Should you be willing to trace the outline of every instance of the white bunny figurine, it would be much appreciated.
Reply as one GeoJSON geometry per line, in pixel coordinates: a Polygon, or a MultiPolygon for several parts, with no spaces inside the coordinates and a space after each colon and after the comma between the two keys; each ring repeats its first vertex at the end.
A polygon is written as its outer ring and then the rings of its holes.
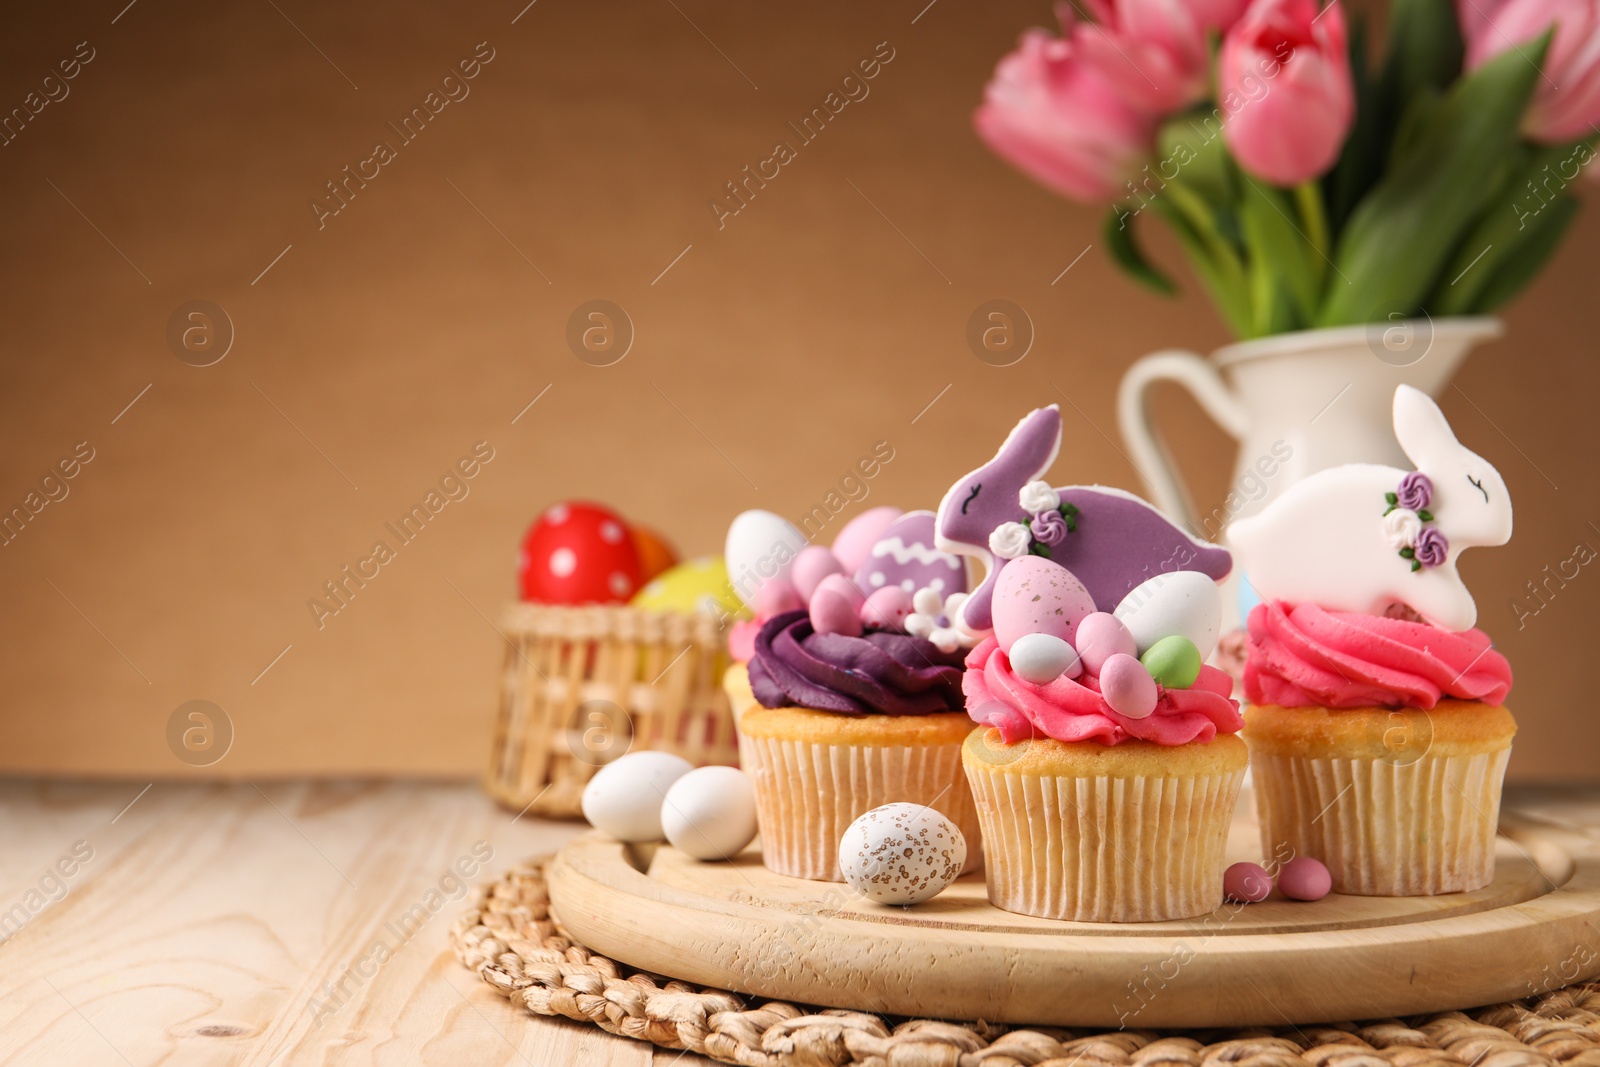
{"type": "Polygon", "coordinates": [[[1246,577],[1263,600],[1315,604],[1327,609],[1379,614],[1397,602],[1409,606],[1431,624],[1456,633],[1474,627],[1477,607],[1457,572],[1457,557],[1467,547],[1501,545],[1510,539],[1513,522],[1511,500],[1502,477],[1490,463],[1461,445],[1436,404],[1423,392],[1403,384],[1395,390],[1393,417],[1396,438],[1417,469],[1416,474],[1385,465],[1352,464],[1321,471],[1291,486],[1259,514],[1232,522],[1226,535],[1246,577]]]}

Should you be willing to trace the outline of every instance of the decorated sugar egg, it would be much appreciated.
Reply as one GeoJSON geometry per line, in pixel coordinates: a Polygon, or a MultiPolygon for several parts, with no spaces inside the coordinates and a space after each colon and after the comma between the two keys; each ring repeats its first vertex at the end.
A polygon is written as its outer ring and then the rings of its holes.
{"type": "Polygon", "coordinates": [[[1098,675],[1111,657],[1118,654],[1133,656],[1137,653],[1136,643],[1125,625],[1111,613],[1095,612],[1082,620],[1078,625],[1075,644],[1085,670],[1098,675]]]}
{"type": "Polygon", "coordinates": [[[1009,653],[1017,639],[1028,633],[1045,633],[1072,644],[1079,623],[1096,610],[1092,598],[1081,582],[1069,571],[1041,557],[1029,555],[1005,562],[996,583],[993,600],[994,634],[1001,648],[1009,653]]]}
{"type": "Polygon", "coordinates": [[[832,545],[832,552],[841,564],[844,573],[854,574],[868,557],[872,548],[882,537],[887,529],[904,514],[901,509],[890,506],[881,506],[866,510],[852,519],[839,531],[832,545]]]}
{"type": "Polygon", "coordinates": [[[628,601],[642,584],[639,555],[628,527],[616,513],[598,504],[573,501],[552,505],[530,526],[519,554],[518,569],[522,595],[525,600],[554,604],[618,603],[628,601]]]}
{"type": "Polygon", "coordinates": [[[632,606],[651,611],[739,616],[745,614],[745,608],[732,593],[725,564],[720,556],[708,556],[681,563],[649,581],[631,601],[632,606]]]}
{"type": "Polygon", "coordinates": [[[887,585],[897,585],[912,595],[923,588],[932,588],[942,597],[967,590],[964,562],[958,557],[935,548],[935,517],[932,511],[914,511],[903,515],[887,526],[855,571],[856,584],[866,596],[887,585]]]}
{"type": "Polygon", "coordinates": [[[901,905],[917,904],[934,896],[955,881],[966,861],[967,845],[960,829],[945,815],[927,805],[901,802],[873,808],[852,822],[839,842],[839,868],[846,882],[869,899],[882,904],[901,905]]]}

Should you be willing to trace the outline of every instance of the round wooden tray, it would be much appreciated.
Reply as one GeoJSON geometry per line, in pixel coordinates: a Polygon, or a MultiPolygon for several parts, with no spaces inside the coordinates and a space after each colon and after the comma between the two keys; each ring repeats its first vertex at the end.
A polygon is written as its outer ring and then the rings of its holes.
{"type": "MultiPolygon", "coordinates": [[[[1148,1029],[1297,1024],[1451,1010],[1530,996],[1600,973],[1600,852],[1559,845],[1560,834],[1503,819],[1495,881],[1481,891],[1428,898],[1367,898],[1334,895],[1313,904],[1274,898],[1252,905],[1224,904],[1200,919],[1143,924],[1097,924],[1047,921],[1003,912],[988,904],[981,873],[965,877],[932,901],[908,909],[872,904],[841,884],[799,880],[766,871],[754,846],[731,862],[699,863],[667,846],[628,846],[594,833],[564,847],[549,869],[549,889],[557,920],[568,934],[593,950],[648,971],[750,995],[897,1015],[1013,1023],[1148,1029]]],[[[1229,838],[1229,859],[1256,859],[1260,853],[1253,819],[1239,818],[1229,838]]]]}

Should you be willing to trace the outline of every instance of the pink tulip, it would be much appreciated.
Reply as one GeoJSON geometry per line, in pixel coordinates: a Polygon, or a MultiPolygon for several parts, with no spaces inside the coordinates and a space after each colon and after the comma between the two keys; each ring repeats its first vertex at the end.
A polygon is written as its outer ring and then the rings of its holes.
{"type": "Polygon", "coordinates": [[[1070,198],[1089,203],[1109,201],[1122,194],[1127,179],[1136,173],[1154,146],[1156,116],[1129,103],[1095,55],[1084,49],[1067,21],[1068,37],[1056,37],[1039,28],[1022,35],[1018,49],[1001,59],[973,118],[977,133],[992,150],[1042,184],[1070,198]]]}
{"type": "Polygon", "coordinates": [[[1292,186],[1327,173],[1336,159],[1354,118],[1354,93],[1347,52],[1345,18],[1337,0],[1319,13],[1316,0],[1253,0],[1242,19],[1226,33],[1219,58],[1218,102],[1225,116],[1222,129],[1225,142],[1242,168],[1277,185],[1292,186]]]}
{"type": "MultiPolygon", "coordinates": [[[[1203,98],[1208,87],[1210,32],[1227,30],[1242,16],[1247,0],[1085,0],[1096,22],[1071,28],[1073,38],[1130,101],[1145,110],[1169,114],[1203,98]]],[[[1063,24],[1071,27],[1070,8],[1062,16],[1063,24]]]]}
{"type": "Polygon", "coordinates": [[[1544,143],[1558,144],[1594,134],[1600,119],[1600,0],[1460,0],[1460,18],[1467,45],[1466,65],[1470,71],[1505,51],[1534,41],[1554,26],[1555,33],[1543,66],[1543,74],[1523,126],[1529,137],[1544,143]]]}

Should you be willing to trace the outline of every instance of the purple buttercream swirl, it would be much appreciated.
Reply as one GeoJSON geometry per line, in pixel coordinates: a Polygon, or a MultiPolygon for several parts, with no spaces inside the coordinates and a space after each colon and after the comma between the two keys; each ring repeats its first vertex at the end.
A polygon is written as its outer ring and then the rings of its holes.
{"type": "Polygon", "coordinates": [[[1428,476],[1419,471],[1412,471],[1403,477],[1397,489],[1397,503],[1399,507],[1417,511],[1427,508],[1431,502],[1433,493],[1433,486],[1428,476]]]}
{"type": "Polygon", "coordinates": [[[916,715],[963,710],[965,706],[961,686],[963,654],[942,652],[925,639],[887,631],[869,632],[861,637],[815,633],[805,611],[778,614],[764,624],[755,639],[753,654],[748,665],[751,687],[758,701],[765,707],[795,706],[848,714],[916,715]]]}
{"type": "Polygon", "coordinates": [[[1414,547],[1414,559],[1424,567],[1435,567],[1444,563],[1448,553],[1448,541],[1434,526],[1424,526],[1418,535],[1414,547]]]}
{"type": "Polygon", "coordinates": [[[1048,547],[1057,547],[1065,541],[1069,532],[1064,518],[1058,510],[1037,512],[1031,519],[1030,528],[1034,540],[1048,547]]]}

